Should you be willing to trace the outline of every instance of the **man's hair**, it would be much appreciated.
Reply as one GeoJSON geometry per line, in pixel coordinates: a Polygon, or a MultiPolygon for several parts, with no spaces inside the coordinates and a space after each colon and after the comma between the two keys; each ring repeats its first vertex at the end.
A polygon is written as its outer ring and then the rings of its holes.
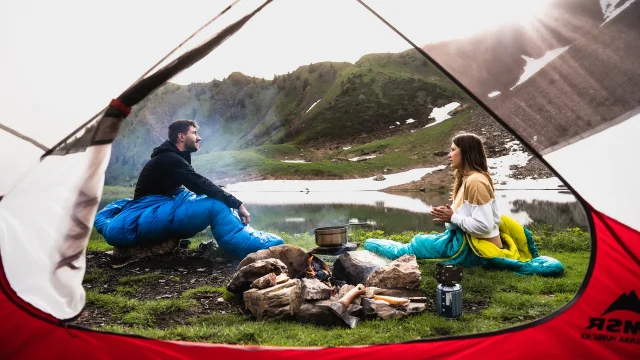
{"type": "Polygon", "coordinates": [[[193,120],[177,120],[168,126],[168,138],[172,143],[177,144],[178,134],[183,133],[183,134],[188,132],[190,127],[198,128],[197,122],[193,120]]]}

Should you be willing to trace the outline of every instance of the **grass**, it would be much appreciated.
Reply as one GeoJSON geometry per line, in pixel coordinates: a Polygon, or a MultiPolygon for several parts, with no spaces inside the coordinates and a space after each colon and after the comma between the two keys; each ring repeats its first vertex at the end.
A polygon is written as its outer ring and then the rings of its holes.
{"type": "MultiPolygon", "coordinates": [[[[478,333],[502,329],[529,322],[547,315],[563,306],[573,298],[583,280],[590,253],[565,254],[558,256],[568,269],[567,275],[561,278],[527,277],[525,282],[520,276],[504,271],[490,271],[482,269],[466,269],[462,283],[464,304],[486,304],[486,308],[475,313],[465,313],[459,320],[450,320],[435,315],[432,309],[421,314],[403,319],[363,321],[355,330],[338,327],[325,327],[286,321],[267,320],[262,322],[256,322],[245,316],[228,314],[214,314],[190,319],[190,324],[163,329],[146,326],[109,325],[102,329],[122,333],[143,335],[151,338],[235,344],[248,344],[274,346],[343,346],[401,342],[434,337],[478,333]]],[[[432,264],[420,264],[423,275],[423,286],[429,298],[435,296],[435,281],[432,277],[436,267],[432,264]]]]}
{"type": "MultiPolygon", "coordinates": [[[[427,338],[478,333],[502,329],[530,322],[548,315],[564,306],[573,298],[584,280],[590,257],[589,246],[589,234],[577,229],[558,230],[536,227],[532,232],[540,248],[540,254],[553,256],[562,262],[566,270],[565,276],[555,278],[545,278],[537,276],[522,277],[511,272],[473,268],[466,269],[462,280],[464,305],[475,307],[475,311],[465,312],[461,318],[452,320],[435,315],[433,305],[421,314],[402,319],[364,321],[356,328],[326,327],[287,321],[268,320],[257,322],[248,316],[233,314],[214,314],[190,318],[188,324],[159,329],[156,325],[157,319],[168,314],[184,311],[195,304],[194,299],[207,295],[221,296],[228,301],[234,301],[234,296],[223,287],[202,286],[184,291],[178,298],[144,301],[132,299],[122,294],[101,294],[91,290],[87,292],[87,303],[109,313],[116,320],[99,329],[162,339],[235,344],[275,346],[344,346],[402,342],[427,338]]],[[[427,297],[433,299],[436,293],[435,264],[427,261],[418,261],[422,277],[421,289],[427,297]]],[[[351,233],[351,240],[360,243],[371,237],[384,237],[404,242],[410,241],[415,233],[385,234],[381,231],[366,231],[358,229],[351,233]]],[[[313,246],[313,236],[308,234],[280,234],[288,243],[308,248],[313,246]]],[[[155,279],[154,275],[142,275],[120,279],[120,287],[155,279]]],[[[101,272],[87,273],[94,279],[102,277],[101,272]]]]}
{"type": "Polygon", "coordinates": [[[133,197],[133,191],[134,189],[130,187],[118,186],[105,186],[103,190],[103,197],[118,198],[118,199],[122,198],[133,197]]]}
{"type": "Polygon", "coordinates": [[[108,274],[106,270],[102,269],[92,269],[86,271],[84,277],[83,281],[86,282],[91,282],[95,281],[97,282],[101,282],[107,279],[108,278],[108,274]]]}
{"type": "Polygon", "coordinates": [[[139,291],[141,286],[148,283],[164,278],[162,275],[153,273],[143,274],[144,275],[129,276],[123,277],[118,280],[118,284],[115,289],[117,294],[121,295],[132,296],[136,295],[139,291]]]}
{"type": "Polygon", "coordinates": [[[98,233],[94,226],[90,235],[89,241],[87,245],[87,251],[106,251],[113,250],[113,246],[109,245],[106,241],[103,236],[98,233]]]}
{"type": "Polygon", "coordinates": [[[235,296],[235,294],[231,293],[224,287],[201,286],[197,288],[187,290],[180,296],[184,299],[190,299],[202,297],[203,295],[216,294],[220,295],[225,301],[231,301],[235,296]]]}
{"type": "Polygon", "coordinates": [[[116,294],[103,294],[89,289],[87,293],[86,303],[90,305],[104,310],[117,321],[130,325],[149,326],[153,325],[157,316],[168,314],[187,309],[195,304],[194,300],[181,298],[173,299],[165,299],[142,301],[128,298],[122,295],[116,294]]]}

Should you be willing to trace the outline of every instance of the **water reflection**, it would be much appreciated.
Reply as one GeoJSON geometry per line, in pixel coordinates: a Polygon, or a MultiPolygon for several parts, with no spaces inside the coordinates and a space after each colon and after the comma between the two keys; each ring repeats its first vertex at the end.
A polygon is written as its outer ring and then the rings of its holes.
{"type": "MultiPolygon", "coordinates": [[[[294,233],[311,232],[317,227],[342,225],[349,222],[367,222],[375,224],[375,228],[390,233],[409,231],[423,232],[444,231],[444,225],[433,222],[432,216],[428,213],[432,206],[437,206],[450,202],[447,194],[412,192],[389,194],[374,192],[355,192],[351,193],[338,193],[344,201],[340,201],[332,193],[317,193],[323,198],[317,204],[312,193],[307,194],[293,193],[284,196],[280,192],[280,204],[265,198],[259,199],[248,197],[244,201],[251,210],[254,227],[262,229],[274,229],[294,233]],[[358,195],[360,202],[354,201],[358,195]]],[[[497,200],[502,212],[514,218],[525,225],[535,222],[549,225],[555,228],[562,229],[569,227],[587,228],[586,215],[573,196],[554,191],[538,191],[527,192],[497,191],[497,200]],[[536,193],[542,200],[536,199],[536,193]]]]}
{"type": "MultiPolygon", "coordinates": [[[[239,192],[234,194],[243,201],[252,214],[252,224],[254,228],[262,230],[277,230],[289,233],[312,233],[314,228],[328,226],[343,225],[350,222],[366,222],[374,224],[373,228],[382,230],[388,233],[411,231],[421,232],[444,231],[444,226],[433,222],[433,218],[429,213],[432,206],[438,206],[450,202],[447,194],[432,192],[401,192],[390,194],[377,191],[346,191],[340,192],[239,192]]],[[[588,225],[585,213],[572,195],[560,191],[544,190],[497,190],[496,199],[502,212],[527,225],[533,222],[544,224],[560,229],[571,227],[579,227],[586,229],[588,225]]],[[[103,198],[101,207],[114,200],[113,198],[103,198]]]]}

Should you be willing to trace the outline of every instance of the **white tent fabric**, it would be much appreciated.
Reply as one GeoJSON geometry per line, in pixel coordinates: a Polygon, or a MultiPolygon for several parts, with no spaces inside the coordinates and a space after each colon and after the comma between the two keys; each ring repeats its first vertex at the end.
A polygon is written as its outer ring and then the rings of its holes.
{"type": "Polygon", "coordinates": [[[574,188],[578,193],[583,195],[594,208],[629,226],[640,231],[640,192],[636,191],[640,183],[640,161],[636,158],[639,154],[637,140],[629,134],[640,134],[640,115],[635,115],[627,121],[620,123],[572,144],[545,155],[544,157],[555,169],[560,169],[561,174],[574,188]],[[575,163],[582,158],[590,159],[589,163],[575,163]]]}
{"type": "Polygon", "coordinates": [[[18,295],[39,309],[60,319],[66,319],[77,315],[84,305],[85,295],[82,285],[85,267],[84,253],[102,192],[105,172],[111,149],[110,145],[91,146],[87,151],[63,156],[49,156],[17,184],[0,203],[0,253],[7,278],[18,295]]]}

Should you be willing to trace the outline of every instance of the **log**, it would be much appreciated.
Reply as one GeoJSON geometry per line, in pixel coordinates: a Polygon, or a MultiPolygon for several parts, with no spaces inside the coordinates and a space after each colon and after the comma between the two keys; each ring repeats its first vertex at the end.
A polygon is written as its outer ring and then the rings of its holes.
{"type": "Polygon", "coordinates": [[[292,279],[284,283],[262,290],[252,289],[244,292],[243,297],[246,309],[250,310],[253,315],[259,322],[267,318],[280,319],[292,318],[301,306],[302,302],[299,279],[292,279]]]}

